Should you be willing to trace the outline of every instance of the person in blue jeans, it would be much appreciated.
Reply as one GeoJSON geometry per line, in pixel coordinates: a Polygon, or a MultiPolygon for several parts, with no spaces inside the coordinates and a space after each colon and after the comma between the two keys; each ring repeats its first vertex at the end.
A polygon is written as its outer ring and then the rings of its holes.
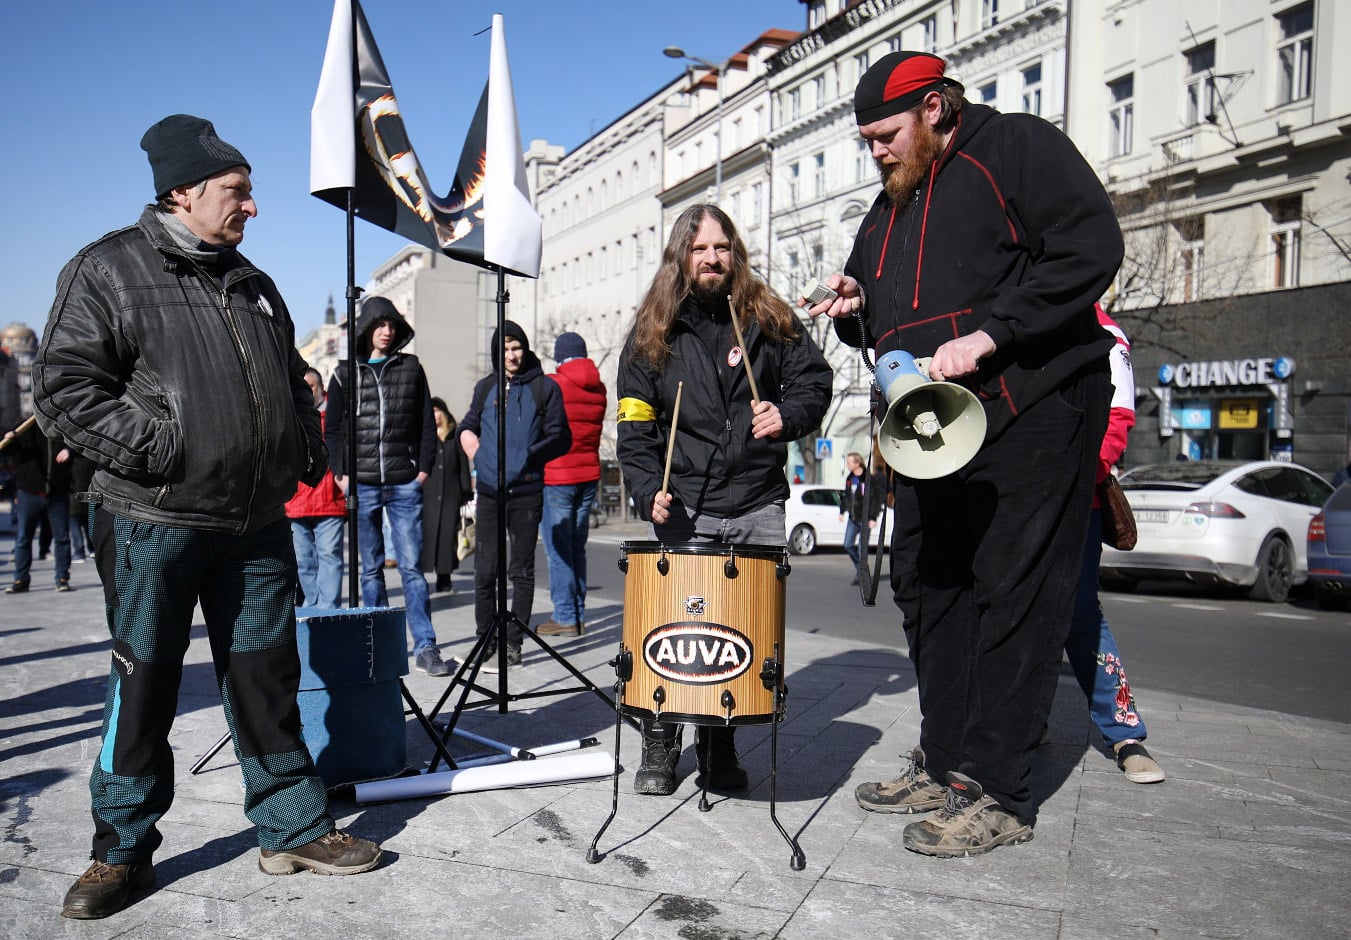
{"type": "Polygon", "coordinates": [[[875,527],[884,507],[885,479],[882,474],[869,475],[866,471],[864,457],[855,451],[846,456],[847,473],[843,490],[842,518],[847,518],[844,536],[844,548],[852,563],[853,577],[852,584],[858,585],[858,569],[869,542],[860,543],[866,529],[875,527]]]}
{"type": "MultiPolygon", "coordinates": [[[[286,505],[296,557],[301,606],[309,608],[337,608],[341,606],[342,586],[344,529],[346,512],[345,497],[328,469],[317,485],[298,484],[296,494],[286,505]]],[[[316,369],[310,368],[305,371],[305,380],[312,393],[322,421],[327,417],[326,398],[322,376],[316,369]]]]}
{"type": "Polygon", "coordinates": [[[26,593],[30,586],[33,541],[42,521],[48,522],[51,530],[55,557],[55,582],[57,591],[71,591],[69,580],[71,553],[68,515],[72,453],[61,441],[48,439],[35,424],[17,436],[11,431],[5,433],[4,438],[13,441],[12,446],[18,458],[15,500],[18,525],[13,547],[14,581],[4,590],[8,594],[26,593]]]}
{"type": "MultiPolygon", "coordinates": [[[[1096,492],[1071,624],[1064,649],[1077,680],[1088,700],[1092,720],[1115,755],[1116,761],[1130,782],[1145,784],[1164,781],[1165,773],[1143,744],[1148,732],[1138,711],[1120,653],[1098,599],[1099,569],[1102,546],[1102,515],[1096,492]]],[[[1109,356],[1114,391],[1107,429],[1100,450],[1097,481],[1101,482],[1124,452],[1129,430],[1135,423],[1133,375],[1126,336],[1117,324],[1099,306],[1098,321],[1117,341],[1109,356]]]]}
{"type": "Polygon", "coordinates": [[[573,444],[568,452],[545,465],[542,533],[548,559],[550,592],[554,610],[550,619],[536,629],[542,635],[580,635],[585,632],[587,563],[586,546],[600,474],[599,447],[608,394],[595,363],[589,358],[584,338],[574,332],[563,332],[557,337],[553,351],[558,370],[550,376],[561,390],[573,444]]]}
{"type": "Polygon", "coordinates": [[[414,330],[389,300],[375,295],[363,302],[356,335],[356,391],[349,396],[343,385],[347,364],[340,361],[330,382],[324,430],[335,480],[344,495],[353,477],[346,467],[346,409],[352,401],[356,442],[357,532],[361,562],[362,602],[367,607],[389,606],[384,574],[386,549],[381,521],[389,516],[393,550],[402,582],[407,621],[413,641],[414,666],[432,676],[448,675],[455,664],[442,661],[432,623],[428,586],[420,567],[422,551],[422,485],[434,464],[436,449],[435,425],[428,382],[417,357],[400,351],[413,339],[414,330]]]}

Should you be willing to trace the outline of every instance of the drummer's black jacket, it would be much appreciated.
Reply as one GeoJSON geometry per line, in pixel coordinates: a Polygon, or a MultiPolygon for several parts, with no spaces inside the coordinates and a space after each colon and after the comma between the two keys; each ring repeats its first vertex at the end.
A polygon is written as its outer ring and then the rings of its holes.
{"type": "Polygon", "coordinates": [[[788,444],[818,428],[831,399],[833,373],[814,340],[802,329],[793,340],[779,343],[764,336],[753,319],[743,333],[761,399],[776,403],[785,427],[778,439],[751,437],[751,391],[743,366],[722,367],[735,359],[731,350],[714,350],[697,334],[692,318],[707,315],[688,299],[670,330],[671,354],[662,370],[632,357],[632,335],[626,344],[617,371],[617,454],[638,513],[648,520],[654,495],[661,489],[668,438],[678,383],[683,381],[670,484],[671,493],[687,510],[725,518],[752,512],[789,495],[784,469],[788,444]]]}

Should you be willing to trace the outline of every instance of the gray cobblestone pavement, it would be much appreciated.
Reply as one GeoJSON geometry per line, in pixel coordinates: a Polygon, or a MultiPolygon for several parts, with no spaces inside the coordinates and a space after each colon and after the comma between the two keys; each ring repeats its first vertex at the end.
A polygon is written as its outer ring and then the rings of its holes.
{"type": "MultiPolygon", "coordinates": [[[[619,813],[600,841],[601,862],[588,864],[585,851],[611,807],[610,780],[458,794],[360,806],[338,797],[331,807],[345,828],[383,843],[386,860],[371,874],[342,878],[260,874],[254,833],[244,817],[237,765],[227,748],[195,776],[187,769],[224,731],[203,627],[195,626],[172,741],[177,762],[176,802],[164,822],[155,889],[106,921],[74,922],[59,918],[60,898],[86,864],[91,831],[86,780],[97,747],[110,651],[94,565],[75,565],[72,593],[57,594],[44,583],[50,561],[38,563],[31,593],[0,598],[0,935],[18,938],[341,937],[768,938],[952,936],[984,938],[1351,937],[1351,727],[1140,689],[1147,700],[1151,748],[1169,772],[1163,785],[1133,786],[1093,742],[1081,694],[1069,678],[1062,680],[1049,741],[1037,754],[1035,788],[1041,804],[1033,842],[972,859],[936,860],[900,848],[905,817],[867,814],[852,799],[857,783],[893,777],[919,729],[914,673],[902,649],[857,647],[825,634],[788,628],[789,713],[779,729],[778,816],[806,852],[805,870],[791,870],[788,848],[769,818],[770,728],[751,725],[737,734],[752,788],[738,797],[711,795],[711,811],[699,812],[691,749],[682,756],[683,781],[673,798],[639,797],[630,790],[639,736],[623,731],[619,813]]],[[[594,735],[613,752],[615,711],[589,691],[465,711],[459,727],[522,747],[594,735]]],[[[589,601],[593,622],[580,638],[556,638],[558,649],[599,687],[610,690],[621,625],[622,582],[607,577],[589,601]]],[[[464,656],[473,638],[470,578],[460,574],[455,595],[434,595],[434,619],[445,654],[464,656]]],[[[527,641],[524,667],[508,673],[512,692],[546,691],[574,684],[565,671],[527,641]]],[[[599,567],[621,539],[643,537],[637,528],[614,524],[598,530],[592,551],[599,567]]],[[[425,710],[445,691],[447,681],[414,672],[406,687],[425,710]]],[[[433,753],[427,735],[411,720],[406,723],[409,766],[421,766],[433,753]]],[[[9,583],[11,530],[0,527],[0,582],[9,583]]],[[[542,576],[536,623],[550,611],[542,576]]]]}

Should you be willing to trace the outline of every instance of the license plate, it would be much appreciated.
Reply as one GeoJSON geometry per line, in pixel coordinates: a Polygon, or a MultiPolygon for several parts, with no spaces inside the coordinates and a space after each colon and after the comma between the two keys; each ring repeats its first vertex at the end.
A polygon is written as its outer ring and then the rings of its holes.
{"type": "Polygon", "coordinates": [[[1168,520],[1168,512],[1165,510],[1151,510],[1143,509],[1141,510],[1134,510],[1133,515],[1138,523],[1166,523],[1168,520]]]}

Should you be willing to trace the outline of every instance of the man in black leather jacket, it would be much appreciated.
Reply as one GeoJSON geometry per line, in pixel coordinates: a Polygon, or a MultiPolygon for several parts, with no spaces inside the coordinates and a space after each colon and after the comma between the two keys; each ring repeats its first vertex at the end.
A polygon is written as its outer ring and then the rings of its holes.
{"type": "Polygon", "coordinates": [[[101,746],[92,770],[93,863],[68,891],[61,914],[82,919],[105,917],[125,907],[132,892],[154,883],[153,853],[163,840],[156,825],[173,800],[173,759],[168,741],[195,607],[202,606],[230,733],[244,780],[244,811],[257,827],[262,871],[276,875],[307,869],[335,875],[366,871],[379,863],[380,847],[337,830],[327,811],[326,792],[300,735],[295,615],[296,564],[284,507],[299,481],[317,482],[327,465],[318,416],[303,377],[305,363],[294,349],[294,326],[273,282],[236,251],[247,221],[256,215],[248,162],[203,119],[179,114],[151,126],[142,140],[154,174],[156,200],[136,223],[83,248],[63,269],[32,377],[39,426],[100,466],[91,483],[96,556],[108,606],[112,659],[101,746]]]}

